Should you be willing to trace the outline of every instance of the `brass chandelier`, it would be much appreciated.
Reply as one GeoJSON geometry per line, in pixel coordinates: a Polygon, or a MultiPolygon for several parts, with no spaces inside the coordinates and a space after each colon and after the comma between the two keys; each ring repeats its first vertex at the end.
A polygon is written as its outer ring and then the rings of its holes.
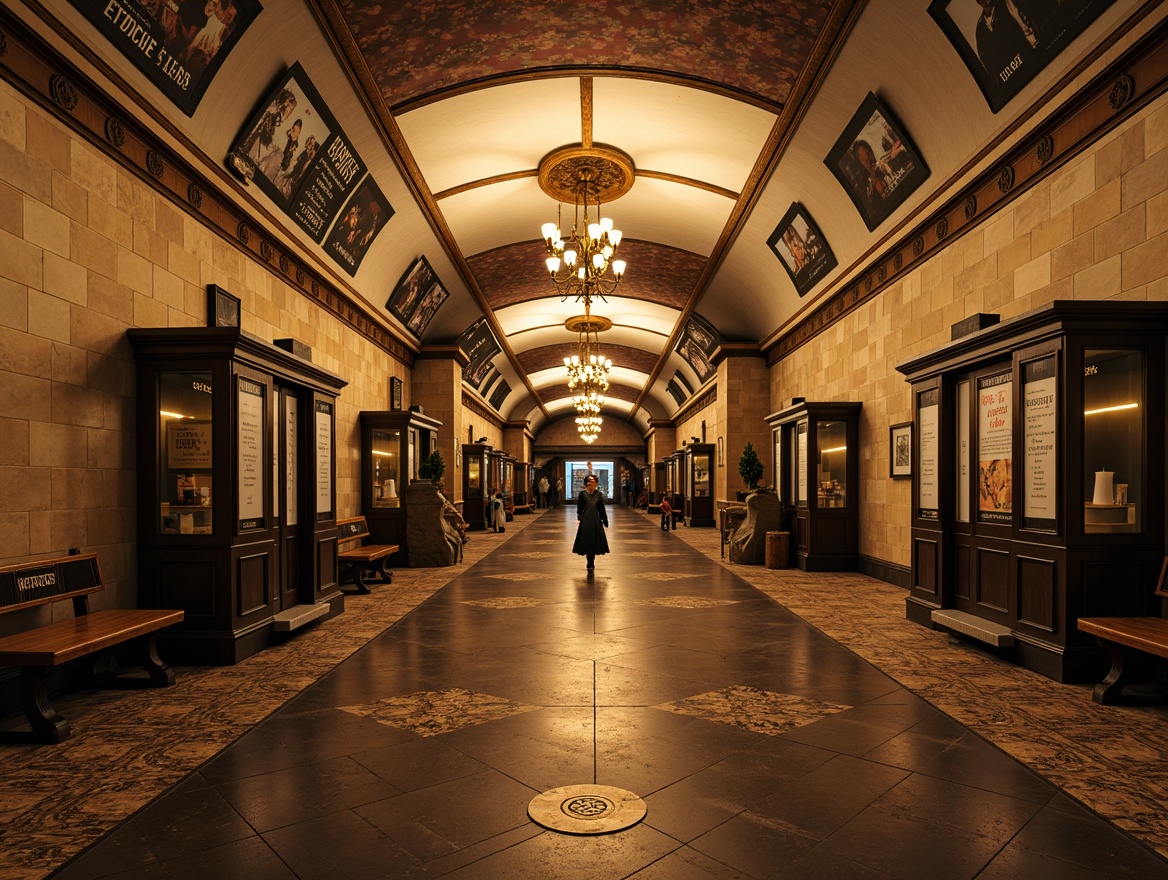
{"type": "Polygon", "coordinates": [[[539,168],[539,182],[542,189],[559,203],[557,222],[543,223],[541,231],[547,254],[545,262],[554,288],[564,302],[570,298],[583,303],[587,312],[595,298],[603,300],[617,289],[625,272],[627,262],[616,257],[623,233],[614,227],[612,218],[601,216],[601,202],[613,200],[628,191],[633,181],[632,161],[626,154],[609,147],[591,145],[559,149],[545,157],[539,168]],[[571,202],[574,207],[571,229],[566,233],[562,230],[564,202],[571,202]]]}
{"type": "Polygon", "coordinates": [[[611,328],[612,322],[606,318],[591,315],[586,303],[585,315],[570,318],[564,323],[567,329],[578,334],[577,353],[564,359],[569,391],[573,394],[573,404],[577,411],[576,424],[581,437],[587,444],[597,440],[603,420],[600,414],[609,385],[609,372],[613,364],[600,350],[598,334],[611,328]]]}

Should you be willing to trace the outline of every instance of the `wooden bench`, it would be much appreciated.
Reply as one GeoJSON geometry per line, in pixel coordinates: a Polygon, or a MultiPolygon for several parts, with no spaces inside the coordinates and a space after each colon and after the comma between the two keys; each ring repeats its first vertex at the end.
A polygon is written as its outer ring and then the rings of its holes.
{"type": "Polygon", "coordinates": [[[387,559],[400,550],[400,545],[379,545],[366,543],[370,533],[364,515],[337,521],[338,562],[339,574],[342,584],[352,579],[358,593],[366,594],[370,593],[366,578],[367,573],[376,574],[382,583],[392,583],[392,573],[385,570],[387,559]],[[342,550],[338,548],[348,544],[355,545],[342,550]]]}
{"type": "Polygon", "coordinates": [[[46,681],[48,672],[73,660],[98,654],[129,642],[138,652],[136,660],[145,668],[148,678],[107,677],[99,682],[90,672],[90,681],[116,687],[162,687],[174,684],[174,673],[160,661],[155,644],[157,632],[184,619],[183,610],[127,609],[89,610],[88,595],[105,589],[96,553],[76,555],[0,568],[0,614],[71,599],[75,617],[0,638],[0,665],[21,667],[20,700],[32,731],[3,731],[0,741],[60,743],[70,737],[70,723],[54,710],[49,702],[46,681]]]}
{"type": "Polygon", "coordinates": [[[1094,636],[1101,645],[1110,651],[1112,664],[1111,669],[1105,679],[1097,684],[1093,692],[1093,700],[1101,705],[1120,703],[1123,689],[1128,682],[1129,669],[1124,669],[1131,649],[1168,659],[1168,619],[1156,617],[1102,617],[1098,618],[1079,618],[1078,629],[1094,636]]]}

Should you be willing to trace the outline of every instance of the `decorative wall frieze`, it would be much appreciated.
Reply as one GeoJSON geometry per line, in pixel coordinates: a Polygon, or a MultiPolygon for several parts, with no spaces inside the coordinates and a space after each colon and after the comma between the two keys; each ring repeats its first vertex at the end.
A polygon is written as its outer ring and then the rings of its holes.
{"type": "Polygon", "coordinates": [[[496,427],[502,429],[504,421],[501,415],[486,404],[480,399],[464,390],[462,396],[462,404],[463,408],[469,410],[478,416],[486,420],[496,427]]]}
{"type": "Polygon", "coordinates": [[[775,364],[817,336],[845,314],[919,266],[962,235],[1002,209],[1168,89],[1168,28],[1160,27],[1153,30],[1089,82],[1053,116],[1010,150],[990,169],[880,253],[873,254],[867,268],[794,325],[765,349],[768,366],[775,364]],[[903,263],[893,260],[894,272],[884,272],[890,253],[905,254],[903,263]]]}
{"type": "Polygon", "coordinates": [[[43,39],[26,27],[6,6],[0,5],[0,76],[79,135],[255,261],[270,264],[273,256],[278,256],[283,273],[294,276],[296,289],[403,364],[413,367],[415,352],[384,326],[351,293],[334,284],[291,249],[252,232],[267,225],[274,226],[291,238],[296,237],[269,215],[262,220],[238,202],[227,186],[222,186],[202,175],[145,124],[126,116],[126,111],[115,99],[87,79],[43,39]]]}
{"type": "Polygon", "coordinates": [[[701,410],[711,406],[717,401],[717,384],[715,383],[712,387],[689,403],[686,407],[673,416],[671,420],[675,425],[682,423],[694,415],[701,410]]]}

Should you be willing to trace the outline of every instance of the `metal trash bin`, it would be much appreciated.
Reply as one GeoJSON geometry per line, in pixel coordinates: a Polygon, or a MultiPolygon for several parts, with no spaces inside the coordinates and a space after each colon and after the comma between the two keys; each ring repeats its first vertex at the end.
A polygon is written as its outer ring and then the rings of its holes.
{"type": "Polygon", "coordinates": [[[765,566],[769,569],[785,569],[789,567],[790,555],[790,532],[784,531],[768,531],[766,535],[765,550],[765,566]]]}

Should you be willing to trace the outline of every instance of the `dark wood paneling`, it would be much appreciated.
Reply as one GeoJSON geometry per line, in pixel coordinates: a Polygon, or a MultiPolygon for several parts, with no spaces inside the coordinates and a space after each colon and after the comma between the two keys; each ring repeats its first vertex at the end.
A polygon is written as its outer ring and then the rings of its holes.
{"type": "Polygon", "coordinates": [[[970,546],[964,543],[957,543],[954,547],[954,585],[955,597],[972,602],[972,557],[970,546]]]}
{"type": "Polygon", "coordinates": [[[238,579],[239,617],[243,616],[267,609],[271,601],[270,587],[269,552],[263,552],[237,558],[238,579]]]}
{"type": "Polygon", "coordinates": [[[155,567],[156,594],[158,598],[157,607],[168,607],[182,609],[188,621],[194,618],[209,618],[215,615],[215,592],[210,586],[215,580],[214,563],[210,561],[199,561],[184,559],[180,561],[159,560],[155,567]]]}
{"type": "Polygon", "coordinates": [[[916,577],[916,582],[913,586],[914,591],[924,593],[937,598],[940,579],[937,569],[939,557],[939,541],[914,538],[913,543],[913,562],[912,566],[916,577]]]}
{"type": "Polygon", "coordinates": [[[979,547],[977,551],[977,604],[981,607],[1003,612],[1008,611],[1010,575],[1010,556],[1008,552],[1000,551],[979,547]]]}
{"type": "Polygon", "coordinates": [[[1051,632],[1055,629],[1057,584],[1058,569],[1055,560],[1021,557],[1017,560],[1018,578],[1018,620],[1051,632]]]}

